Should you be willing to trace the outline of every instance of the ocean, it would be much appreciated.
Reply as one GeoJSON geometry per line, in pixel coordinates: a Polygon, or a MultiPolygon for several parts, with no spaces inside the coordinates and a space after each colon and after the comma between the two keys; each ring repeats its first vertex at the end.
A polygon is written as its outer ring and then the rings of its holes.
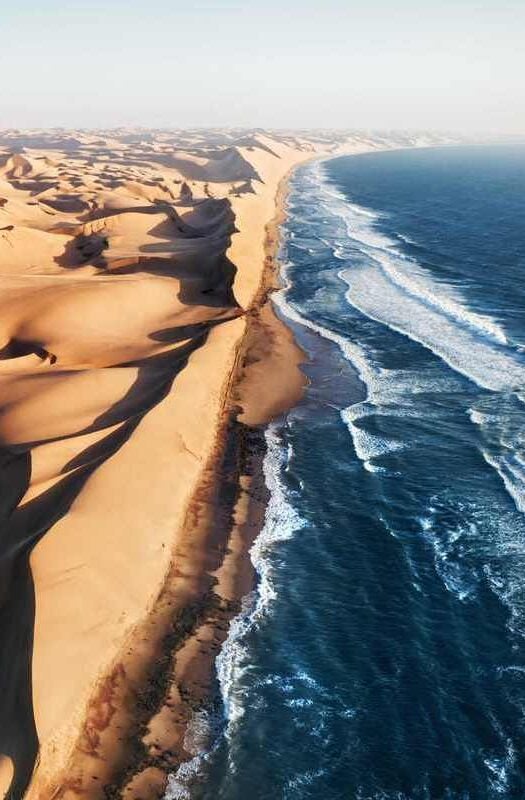
{"type": "Polygon", "coordinates": [[[167,797],[214,800],[477,800],[525,796],[525,148],[524,144],[421,149],[349,156],[306,164],[292,178],[281,252],[284,289],[274,297],[276,306],[308,355],[309,384],[304,401],[268,427],[265,478],[271,494],[265,525],[251,552],[260,583],[234,624],[217,662],[225,723],[212,751],[200,753],[171,780],[167,797]]]}

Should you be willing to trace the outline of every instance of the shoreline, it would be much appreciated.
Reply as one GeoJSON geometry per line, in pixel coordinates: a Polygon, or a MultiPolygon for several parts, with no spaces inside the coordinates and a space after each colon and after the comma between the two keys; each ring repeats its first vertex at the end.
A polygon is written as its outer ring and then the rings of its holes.
{"type": "Polygon", "coordinates": [[[187,783],[176,775],[179,767],[190,764],[211,749],[225,724],[216,670],[217,658],[242,607],[242,601],[257,587],[257,578],[250,556],[250,549],[263,529],[269,493],[264,476],[263,465],[267,450],[265,432],[268,424],[292,408],[300,401],[309,379],[299,368],[308,358],[295,340],[292,329],[276,313],[271,300],[272,293],[283,288],[279,271],[280,227],[286,219],[286,202],[290,189],[289,184],[297,168],[314,161],[319,163],[352,154],[344,153],[318,153],[293,165],[279,182],[275,197],[275,214],[265,227],[265,262],[259,287],[246,313],[247,325],[240,342],[235,365],[229,377],[220,432],[217,436],[216,451],[212,456],[196,492],[214,493],[210,514],[196,526],[191,507],[183,529],[186,534],[206,530],[214,547],[223,548],[224,558],[212,575],[217,582],[203,598],[193,631],[181,640],[174,652],[173,677],[166,700],[159,712],[159,725],[149,729],[149,742],[161,741],[163,731],[170,750],[178,749],[179,756],[170,765],[150,763],[127,775],[131,781],[110,787],[108,797],[142,796],[163,798],[170,788],[185,790],[187,783]],[[208,718],[207,726],[220,715],[221,723],[204,732],[205,750],[201,731],[197,735],[197,748],[184,749],[197,714],[203,712],[208,718]],[[224,514],[230,515],[231,526],[220,534],[224,514]],[[285,391],[276,397],[272,391],[282,380],[285,391]],[[166,717],[180,714],[174,729],[166,717]],[[285,339],[285,353],[276,352],[285,339]],[[290,382],[292,367],[297,373],[290,382]],[[237,403],[243,408],[239,414],[237,403]]]}
{"type": "MultiPolygon", "coordinates": [[[[202,749],[202,732],[196,732],[197,748],[186,751],[186,758],[162,773],[162,780],[157,785],[154,776],[145,772],[126,789],[150,797],[159,786],[158,798],[171,797],[170,789],[176,792],[187,790],[186,778],[177,774],[180,766],[190,765],[190,782],[192,763],[207,753],[221,736],[225,722],[216,671],[217,658],[242,607],[242,603],[257,586],[257,577],[250,558],[250,549],[263,529],[269,493],[264,476],[263,465],[267,450],[265,432],[269,423],[292,408],[300,401],[309,379],[305,374],[277,399],[270,399],[265,391],[280,381],[274,376],[282,369],[288,379],[292,364],[297,371],[308,359],[295,340],[292,329],[276,313],[271,300],[272,293],[283,288],[279,270],[280,228],[287,217],[286,202],[290,189],[289,184],[297,168],[313,161],[320,163],[350,154],[345,152],[315,155],[294,165],[279,182],[275,198],[275,215],[266,226],[265,263],[259,288],[250,307],[246,310],[247,326],[240,343],[238,359],[230,377],[225,410],[229,417],[215,461],[211,466],[218,491],[234,492],[235,499],[230,506],[233,522],[228,534],[224,561],[214,574],[218,581],[215,590],[224,603],[219,614],[212,598],[207,608],[209,615],[182,644],[178,652],[175,680],[183,697],[171,698],[171,708],[190,710],[179,732],[179,741],[184,744],[195,721],[194,715],[203,712],[208,718],[207,727],[219,713],[222,720],[217,730],[213,725],[204,735],[206,746],[202,749]],[[287,338],[290,350],[287,355],[276,356],[275,347],[267,347],[268,338],[287,338]],[[234,480],[228,470],[228,460],[234,453],[238,459],[234,480]],[[242,406],[242,412],[237,414],[236,402],[242,406]],[[165,774],[171,777],[166,787],[165,774]]],[[[217,521],[210,517],[211,528],[217,527],[217,521]]]]}
{"type": "MultiPolygon", "coordinates": [[[[343,138],[331,144],[323,139],[259,133],[216,151],[228,157],[204,159],[189,153],[171,162],[163,155],[161,176],[155,154],[140,142],[110,144],[119,181],[109,176],[107,190],[101,191],[98,142],[80,142],[88,158],[60,180],[76,195],[56,211],[43,210],[27,193],[40,185],[42,150],[5,161],[3,187],[5,228],[0,256],[14,275],[6,277],[3,301],[13,291],[28,322],[38,324],[38,346],[12,339],[0,377],[16,394],[3,430],[5,444],[28,442],[29,481],[23,500],[39,538],[27,542],[35,598],[31,707],[40,749],[29,788],[21,771],[12,800],[103,799],[162,795],[167,775],[193,755],[185,736],[192,712],[211,704],[216,693],[214,661],[242,599],[255,584],[249,549],[263,522],[267,497],[262,471],[265,424],[296,403],[307,381],[299,366],[306,359],[269,297],[280,285],[276,265],[289,182],[297,165],[377,149],[373,140],[343,138]],[[40,324],[39,307],[30,304],[37,278],[51,307],[40,324]],[[24,269],[24,251],[38,244],[39,266],[24,269]],[[39,392],[53,386],[51,402],[39,404],[39,392]],[[22,186],[15,178],[21,169],[26,179],[22,186]],[[81,322],[68,330],[68,316],[81,322]]],[[[9,758],[0,764],[0,797],[9,783],[9,758]]],[[[21,748],[11,761],[19,772],[28,743],[18,735],[21,748]]],[[[10,733],[4,735],[4,752],[13,754],[10,733]]],[[[173,151],[168,134],[155,146],[173,151]]]]}
{"type": "Polygon", "coordinates": [[[217,569],[211,572],[210,588],[201,595],[201,606],[192,631],[180,640],[170,655],[172,659],[172,676],[154,721],[149,725],[148,740],[161,748],[163,739],[169,753],[178,750],[179,754],[172,763],[140,765],[138,769],[131,767],[131,781],[115,787],[117,797],[133,794],[163,797],[170,786],[169,777],[177,784],[177,770],[212,747],[224,722],[216,665],[222,646],[229,636],[231,624],[241,611],[242,602],[256,587],[257,579],[250,555],[250,549],[263,528],[269,493],[264,479],[263,465],[266,454],[265,430],[268,423],[298,402],[306,385],[306,377],[298,371],[306,356],[295,342],[292,331],[276,316],[271,303],[271,293],[280,287],[278,268],[278,253],[280,245],[280,226],[286,217],[285,204],[295,164],[279,182],[275,198],[275,215],[266,226],[264,266],[258,291],[246,313],[247,323],[224,397],[223,420],[217,437],[216,450],[205,470],[190,506],[183,529],[186,536],[194,542],[202,537],[206,540],[205,549],[216,548],[223,558],[217,569]],[[204,752],[201,730],[196,749],[186,743],[197,715],[204,713],[208,718],[204,752]],[[273,367],[282,373],[267,383],[282,391],[269,402],[267,396],[260,396],[260,379],[273,367]],[[276,356],[276,341],[285,349],[276,356]],[[288,381],[293,367],[297,373],[292,382],[288,381]],[[221,719],[218,728],[213,725],[219,714],[221,719]],[[272,338],[272,346],[268,348],[267,339],[272,338]],[[202,505],[208,510],[202,515],[202,505]]]}
{"type": "Polygon", "coordinates": [[[116,798],[142,796],[163,798],[168,775],[195,755],[184,748],[186,733],[195,711],[216,711],[219,693],[214,665],[231,623],[240,610],[241,601],[255,587],[255,575],[248,551],[262,528],[268,495],[262,468],[265,453],[264,424],[293,405],[300,398],[306,379],[298,369],[305,356],[294,341],[292,332],[276,315],[271,306],[271,293],[279,287],[278,272],[279,226],[285,218],[285,200],[295,163],[278,183],[274,217],[265,225],[264,260],[259,287],[245,315],[246,327],[237,344],[234,362],[224,383],[215,443],[188,505],[169,569],[157,598],[143,622],[131,632],[116,665],[103,677],[89,706],[87,719],[65,773],[36,795],[30,790],[28,797],[64,798],[71,796],[116,798]],[[259,392],[269,366],[273,371],[270,396],[259,392]],[[291,364],[297,372],[290,386],[291,364]]]}
{"type": "MultiPolygon", "coordinates": [[[[215,552],[219,563],[216,569],[203,571],[200,597],[193,606],[181,610],[184,617],[193,612],[193,627],[187,634],[184,630],[176,643],[165,639],[167,666],[155,716],[139,734],[146,734],[146,740],[157,752],[128,766],[122,778],[106,789],[107,797],[143,796],[163,798],[169,786],[169,776],[176,776],[179,767],[202,755],[202,731],[196,751],[186,743],[197,714],[205,713],[212,722],[223,715],[216,669],[216,660],[245,599],[256,587],[257,579],[250,555],[251,547],[262,530],[269,495],[264,478],[263,464],[266,453],[265,430],[268,423],[299,402],[307,379],[298,369],[306,356],[296,344],[291,330],[276,316],[271,303],[271,293],[279,288],[278,253],[280,245],[280,226],[286,217],[285,203],[295,166],[279,182],[275,200],[275,216],[266,226],[264,267],[258,292],[246,313],[247,323],[227,385],[216,444],[188,509],[182,535],[193,543],[201,540],[203,552],[215,552]],[[260,394],[260,379],[277,366],[286,371],[268,381],[282,393],[270,401],[260,394]],[[286,350],[276,355],[276,340],[286,350]],[[294,366],[297,374],[288,386],[294,366]],[[266,345],[268,337],[273,340],[271,348],[266,345]]],[[[207,748],[213,746],[218,730],[213,725],[204,734],[207,748]]],[[[162,593],[170,594],[170,575],[162,593]]]]}
{"type": "MultiPolygon", "coordinates": [[[[256,587],[257,579],[250,557],[250,549],[262,529],[269,495],[264,479],[263,464],[266,453],[265,430],[270,420],[289,409],[300,400],[307,379],[297,370],[306,357],[296,344],[291,331],[276,315],[271,304],[271,293],[280,288],[278,254],[280,243],[280,226],[286,217],[285,204],[295,166],[279,182],[275,198],[275,216],[266,226],[264,266],[259,289],[246,313],[247,323],[225,391],[221,425],[217,436],[216,451],[212,455],[190,504],[182,533],[194,543],[197,538],[205,541],[204,549],[217,549],[224,556],[217,569],[211,572],[210,587],[205,580],[192,631],[179,639],[174,650],[168,645],[167,657],[172,660],[172,674],[154,720],[150,721],[147,738],[160,752],[164,743],[170,753],[178,750],[179,754],[171,763],[158,763],[159,753],[146,764],[132,764],[125,774],[132,779],[113,786],[116,797],[145,792],[163,797],[167,787],[167,777],[177,773],[179,767],[201,754],[200,750],[185,749],[187,736],[194,721],[195,713],[205,713],[212,719],[222,712],[216,669],[216,660],[230,632],[230,625],[240,612],[242,601],[256,587]],[[286,374],[266,382],[283,393],[270,401],[258,391],[272,366],[286,370],[286,374]],[[275,356],[275,340],[286,340],[286,355],[275,356]],[[279,377],[286,385],[294,366],[297,373],[291,386],[279,386],[279,377]],[[267,345],[268,338],[273,339],[272,346],[267,345]]],[[[212,726],[207,744],[213,746],[216,733],[212,726]]]]}

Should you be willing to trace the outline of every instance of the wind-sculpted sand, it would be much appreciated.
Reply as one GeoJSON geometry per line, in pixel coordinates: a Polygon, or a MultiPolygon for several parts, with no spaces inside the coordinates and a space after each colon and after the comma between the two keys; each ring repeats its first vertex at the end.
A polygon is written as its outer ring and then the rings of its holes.
{"type": "Polygon", "coordinates": [[[171,653],[212,618],[224,628],[240,593],[223,588],[235,582],[225,560],[226,547],[238,548],[230,521],[221,520],[221,502],[210,464],[228,464],[221,436],[234,423],[233,402],[243,403],[243,391],[260,393],[264,413],[251,410],[242,421],[256,425],[281,407],[260,370],[247,375],[248,365],[269,356],[278,390],[294,394],[301,382],[295,370],[283,368],[293,344],[277,327],[268,306],[262,312],[266,227],[274,216],[277,185],[294,165],[314,155],[402,145],[404,140],[378,140],[360,135],[271,135],[258,132],[8,132],[0,133],[0,463],[2,524],[0,544],[0,797],[38,799],[106,796],[110,777],[113,796],[142,796],[132,774],[150,775],[157,789],[164,779],[161,768],[181,762],[180,752],[170,761],[165,731],[155,737],[176,686],[165,675],[179,675],[185,655],[173,666],[171,653]],[[163,686],[149,712],[136,712],[152,678],[159,652],[164,660],[163,686]],[[164,751],[130,768],[134,736],[140,736],[144,752],[164,751]],[[246,327],[252,321],[251,357],[247,359],[246,327]],[[242,381],[235,393],[229,392],[233,380],[242,381]]]}

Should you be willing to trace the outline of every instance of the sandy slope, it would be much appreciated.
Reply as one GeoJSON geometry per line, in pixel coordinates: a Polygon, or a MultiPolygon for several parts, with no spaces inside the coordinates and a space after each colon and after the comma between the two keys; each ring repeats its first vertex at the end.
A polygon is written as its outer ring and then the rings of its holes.
{"type": "Polygon", "coordinates": [[[243,314],[257,294],[265,258],[265,227],[273,216],[278,183],[294,165],[317,153],[357,151],[404,142],[390,140],[377,143],[366,137],[248,132],[9,132],[0,133],[0,442],[2,532],[0,542],[0,764],[0,792],[12,798],[74,797],[78,792],[65,779],[68,760],[85,732],[92,698],[152,608],[177,546],[186,509],[215,443],[221,410],[245,326],[243,314]]]}

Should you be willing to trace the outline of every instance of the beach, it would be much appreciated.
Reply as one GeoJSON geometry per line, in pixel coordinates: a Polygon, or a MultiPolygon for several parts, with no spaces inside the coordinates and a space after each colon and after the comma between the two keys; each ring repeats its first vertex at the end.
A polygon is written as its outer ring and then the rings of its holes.
{"type": "Polygon", "coordinates": [[[349,136],[199,133],[87,132],[11,132],[0,136],[0,241],[2,333],[0,432],[3,476],[7,486],[3,509],[7,543],[0,557],[4,589],[1,612],[3,695],[0,740],[0,794],[17,799],[163,796],[167,775],[192,755],[185,738],[192,715],[216,702],[214,659],[255,576],[247,552],[262,523],[267,495],[261,469],[264,447],[263,426],[299,400],[305,380],[299,368],[304,356],[273,311],[268,297],[277,284],[275,266],[287,177],[295,166],[315,157],[400,146],[400,142],[349,136]]]}

